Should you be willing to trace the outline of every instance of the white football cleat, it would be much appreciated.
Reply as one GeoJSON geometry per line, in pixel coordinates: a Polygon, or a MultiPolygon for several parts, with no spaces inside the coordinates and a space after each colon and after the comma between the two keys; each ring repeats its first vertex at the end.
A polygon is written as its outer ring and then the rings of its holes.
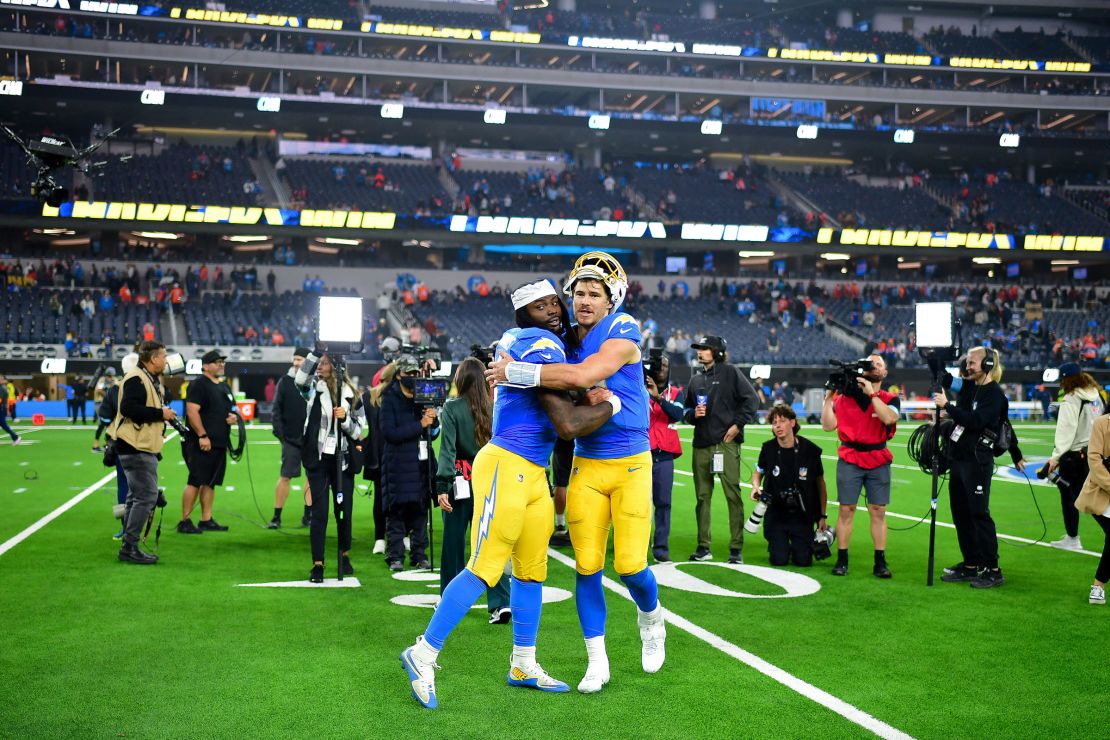
{"type": "Polygon", "coordinates": [[[512,662],[507,677],[508,685],[532,688],[547,692],[565,693],[570,690],[568,685],[551,677],[537,662],[532,662],[530,666],[520,663],[512,662]]]}
{"type": "Polygon", "coordinates": [[[581,693],[595,693],[600,692],[605,685],[609,683],[610,679],[610,671],[608,661],[606,657],[603,661],[594,661],[590,662],[585,675],[578,685],[578,691],[581,693]]]}
{"type": "Polygon", "coordinates": [[[657,607],[654,613],[643,612],[638,610],[638,622],[642,644],[642,669],[648,673],[655,673],[659,671],[665,660],[665,649],[666,629],[662,615],[661,608],[657,607]]]}
{"type": "Polygon", "coordinates": [[[433,660],[429,661],[420,655],[427,649],[423,643],[422,635],[415,645],[404,650],[401,655],[400,659],[408,674],[411,686],[412,694],[425,708],[434,709],[438,706],[435,687],[435,670],[440,667],[433,660]]]}

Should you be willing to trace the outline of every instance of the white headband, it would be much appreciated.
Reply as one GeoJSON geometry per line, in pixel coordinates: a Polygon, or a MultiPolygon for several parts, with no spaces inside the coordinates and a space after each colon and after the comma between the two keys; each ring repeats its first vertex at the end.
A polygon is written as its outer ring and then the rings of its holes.
{"type": "Polygon", "coordinates": [[[514,310],[517,310],[528,305],[533,302],[548,296],[553,296],[557,295],[555,288],[550,281],[544,279],[522,286],[514,291],[511,296],[514,310]]]}

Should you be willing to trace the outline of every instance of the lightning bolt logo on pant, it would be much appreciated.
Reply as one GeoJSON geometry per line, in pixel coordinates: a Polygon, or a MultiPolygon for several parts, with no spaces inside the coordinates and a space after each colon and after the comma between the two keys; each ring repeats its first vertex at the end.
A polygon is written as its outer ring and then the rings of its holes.
{"type": "Polygon", "coordinates": [[[495,468],[493,479],[489,493],[484,498],[482,514],[478,526],[477,544],[472,562],[476,563],[479,554],[482,546],[488,537],[496,500],[497,481],[499,469],[499,463],[495,468]]]}

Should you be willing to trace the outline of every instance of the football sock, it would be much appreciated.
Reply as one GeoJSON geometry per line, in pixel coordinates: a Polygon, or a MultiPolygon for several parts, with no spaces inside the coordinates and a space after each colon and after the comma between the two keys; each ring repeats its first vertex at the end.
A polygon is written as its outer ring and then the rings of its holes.
{"type": "Polygon", "coordinates": [[[628,588],[630,593],[638,608],[644,612],[652,612],[658,605],[658,591],[657,582],[653,572],[649,568],[645,568],[639,572],[625,577],[621,575],[621,579],[628,588]]]}
{"type": "Polygon", "coordinates": [[[885,550],[880,550],[876,549],[874,552],[874,561],[876,566],[880,565],[885,564],[885,550]]]}
{"type": "Polygon", "coordinates": [[[566,519],[565,514],[555,514],[555,520],[556,526],[563,529],[566,525],[566,519]]]}
{"type": "Polygon", "coordinates": [[[606,610],[602,581],[603,572],[599,571],[591,575],[576,574],[576,605],[583,634],[587,641],[591,638],[603,636],[605,632],[606,610]]]}
{"type": "Polygon", "coordinates": [[[592,638],[587,638],[585,642],[589,664],[607,661],[604,635],[600,635],[592,638]]]}
{"type": "Polygon", "coordinates": [[[282,507],[274,507],[274,519],[280,521],[282,513],[282,507]]]}
{"type": "Polygon", "coordinates": [[[537,582],[521,581],[514,577],[511,579],[510,600],[510,605],[512,612],[513,638],[514,650],[516,646],[535,648],[542,608],[542,584],[537,582]]]}
{"type": "Polygon", "coordinates": [[[512,652],[511,663],[513,665],[524,667],[530,667],[534,665],[536,661],[535,656],[536,650],[535,646],[531,646],[527,647],[514,644],[512,652]]]}
{"type": "Polygon", "coordinates": [[[848,549],[837,549],[837,565],[848,565],[848,549]]]}
{"type": "Polygon", "coordinates": [[[484,581],[468,569],[464,569],[451,581],[443,592],[441,600],[432,617],[424,634],[425,641],[435,650],[441,650],[447,637],[467,613],[478,597],[487,587],[484,581]]]}

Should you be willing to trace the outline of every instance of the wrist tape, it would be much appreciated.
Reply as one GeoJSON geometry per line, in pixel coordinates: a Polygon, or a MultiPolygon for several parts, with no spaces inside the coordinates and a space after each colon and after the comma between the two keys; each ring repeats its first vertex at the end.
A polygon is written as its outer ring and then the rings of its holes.
{"type": "Polygon", "coordinates": [[[508,383],[520,387],[535,387],[539,385],[540,381],[540,364],[512,361],[506,367],[506,379],[508,383]]]}

